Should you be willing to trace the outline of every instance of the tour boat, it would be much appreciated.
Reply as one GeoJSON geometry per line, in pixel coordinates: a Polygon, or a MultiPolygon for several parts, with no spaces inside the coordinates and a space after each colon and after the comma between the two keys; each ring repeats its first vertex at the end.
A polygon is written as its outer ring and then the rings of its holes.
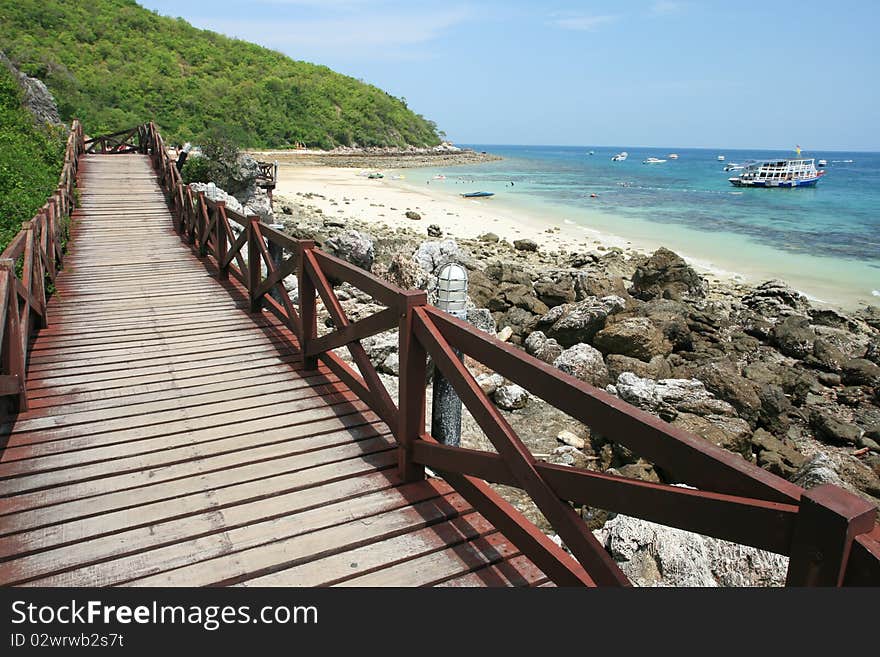
{"type": "Polygon", "coordinates": [[[736,187],[783,187],[787,188],[807,186],[814,186],[825,173],[825,170],[817,170],[814,163],[815,159],[780,159],[759,161],[746,166],[740,175],[728,179],[736,187]]]}
{"type": "Polygon", "coordinates": [[[495,194],[492,192],[479,191],[477,192],[464,193],[460,195],[465,198],[480,198],[493,196],[495,194]]]}
{"type": "Polygon", "coordinates": [[[613,161],[625,161],[628,156],[628,152],[624,151],[614,155],[611,159],[613,161]]]}
{"type": "Polygon", "coordinates": [[[642,164],[656,164],[665,163],[666,161],[665,159],[661,159],[653,157],[650,157],[645,160],[643,160],[642,164]]]}

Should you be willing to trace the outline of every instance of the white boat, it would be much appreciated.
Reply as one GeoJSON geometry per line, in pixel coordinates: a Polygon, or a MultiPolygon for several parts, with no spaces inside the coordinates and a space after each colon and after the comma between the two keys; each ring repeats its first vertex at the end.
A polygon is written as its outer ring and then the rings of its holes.
{"type": "Polygon", "coordinates": [[[817,161],[817,165],[821,167],[827,166],[828,162],[824,159],[820,159],[817,161]]]}
{"type": "Polygon", "coordinates": [[[611,159],[613,161],[625,161],[628,156],[628,152],[624,151],[614,155],[611,159]]]}
{"type": "Polygon", "coordinates": [[[588,155],[593,155],[596,153],[592,150],[591,149],[588,153],[588,155]]]}
{"type": "Polygon", "coordinates": [[[650,157],[645,160],[643,160],[642,164],[657,164],[664,163],[668,160],[651,157],[650,157]]]}
{"type": "Polygon", "coordinates": [[[819,179],[825,174],[825,170],[817,170],[814,163],[815,159],[779,159],[759,161],[746,166],[740,175],[728,179],[736,187],[763,187],[768,188],[779,187],[788,188],[810,186],[815,186],[819,179]]]}
{"type": "Polygon", "coordinates": [[[718,155],[717,158],[718,161],[725,161],[725,156],[723,155],[718,155]]]}
{"type": "Polygon", "coordinates": [[[669,159],[678,159],[679,157],[680,156],[676,153],[671,153],[667,155],[668,160],[669,159]]]}

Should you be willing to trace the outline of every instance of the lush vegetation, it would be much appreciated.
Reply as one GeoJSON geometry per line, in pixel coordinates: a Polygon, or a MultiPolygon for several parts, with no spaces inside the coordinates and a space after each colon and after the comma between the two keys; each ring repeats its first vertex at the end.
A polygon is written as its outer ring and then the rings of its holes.
{"type": "Polygon", "coordinates": [[[299,143],[324,148],[340,145],[436,145],[439,140],[435,124],[408,109],[405,103],[377,88],[318,65],[293,60],[277,52],[194,27],[181,19],[163,17],[128,0],[0,0],[0,48],[26,73],[44,81],[56,97],[63,120],[80,117],[88,134],[111,132],[153,119],[169,141],[198,141],[217,129],[243,147],[282,147],[299,143]]]}
{"type": "Polygon", "coordinates": [[[66,132],[63,128],[42,127],[35,125],[34,117],[22,104],[22,93],[17,81],[9,70],[0,63],[0,248],[4,248],[19,231],[23,222],[30,220],[51,195],[57,186],[63,162],[66,132]]]}
{"type": "Polygon", "coordinates": [[[182,178],[185,183],[200,182],[204,183],[213,182],[219,187],[228,193],[233,195],[248,188],[254,182],[257,170],[247,171],[239,165],[240,152],[236,146],[222,135],[212,134],[205,139],[201,146],[202,152],[201,156],[190,155],[186,160],[181,171],[182,178]]]}

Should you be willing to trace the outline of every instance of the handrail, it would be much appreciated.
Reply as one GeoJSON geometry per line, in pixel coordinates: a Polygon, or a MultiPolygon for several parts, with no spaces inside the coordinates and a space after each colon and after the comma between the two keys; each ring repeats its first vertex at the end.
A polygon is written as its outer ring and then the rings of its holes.
{"type": "Polygon", "coordinates": [[[62,264],[66,221],[75,205],[74,191],[80,156],[85,150],[83,129],[79,121],[74,119],[69,132],[65,150],[64,162],[56,189],[32,219],[22,224],[22,228],[0,255],[0,394],[8,399],[12,397],[16,412],[27,410],[28,404],[26,384],[27,348],[32,328],[48,326],[47,301],[47,279],[53,283],[62,264]]]}
{"type": "MultiPolygon", "coordinates": [[[[251,313],[271,312],[295,337],[307,370],[322,365],[335,374],[391,428],[398,445],[398,469],[404,482],[423,479],[426,466],[438,473],[556,583],[566,585],[630,585],[625,576],[572,509],[570,503],[590,505],[789,556],[788,585],[880,585],[880,533],[874,505],[840,488],[824,484],[808,491],[572,377],[428,305],[425,292],[400,289],[351,264],[317,249],[312,241],[294,239],[266,225],[255,216],[242,216],[184,184],[153,122],[115,135],[138,135],[136,150],[149,155],[171,210],[174,228],[191,248],[217,270],[217,276],[247,295],[251,313]],[[536,394],[569,415],[656,462],[690,488],[653,483],[537,461],[456,356],[456,349],[536,394]],[[425,416],[428,357],[452,385],[497,451],[491,452],[441,445],[426,431],[425,416]],[[400,365],[398,399],[393,401],[360,341],[397,327],[400,365]],[[516,486],[526,491],[560,536],[570,553],[562,549],[498,494],[489,483],[516,486]],[[344,281],[370,294],[384,308],[371,316],[351,322],[330,281],[344,281]],[[319,299],[332,322],[332,330],[319,335],[317,317],[319,299]],[[298,302],[292,302],[283,284],[288,276],[297,276],[298,302]],[[349,351],[354,368],[333,352],[342,347],[349,351]]],[[[10,243],[5,268],[12,273],[0,277],[0,309],[4,315],[2,347],[17,376],[22,376],[27,323],[14,319],[23,299],[25,310],[45,319],[45,305],[39,285],[44,260],[34,247],[47,233],[33,226],[10,243]],[[15,279],[12,258],[23,256],[29,276],[15,279]]],[[[16,382],[0,377],[0,387],[16,382]]],[[[74,154],[82,151],[81,135],[74,154]]]]}

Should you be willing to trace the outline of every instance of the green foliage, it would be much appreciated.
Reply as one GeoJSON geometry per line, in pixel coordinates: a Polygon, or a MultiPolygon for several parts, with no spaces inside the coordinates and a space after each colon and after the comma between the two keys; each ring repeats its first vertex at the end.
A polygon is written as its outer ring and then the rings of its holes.
{"type": "Polygon", "coordinates": [[[30,220],[51,195],[57,186],[63,162],[66,135],[63,129],[35,126],[33,115],[22,106],[22,94],[17,82],[5,66],[0,65],[0,249],[5,248],[20,230],[23,222],[30,220]]]}
{"type": "Polygon", "coordinates": [[[217,128],[242,147],[285,147],[298,143],[325,148],[341,145],[381,146],[434,145],[440,142],[434,123],[408,109],[405,103],[377,88],[317,65],[291,59],[277,52],[195,28],[181,19],[164,18],[128,0],[0,0],[0,48],[27,73],[43,80],[57,98],[63,119],[80,118],[89,134],[109,132],[154,119],[167,140],[200,142],[217,128]]]}

